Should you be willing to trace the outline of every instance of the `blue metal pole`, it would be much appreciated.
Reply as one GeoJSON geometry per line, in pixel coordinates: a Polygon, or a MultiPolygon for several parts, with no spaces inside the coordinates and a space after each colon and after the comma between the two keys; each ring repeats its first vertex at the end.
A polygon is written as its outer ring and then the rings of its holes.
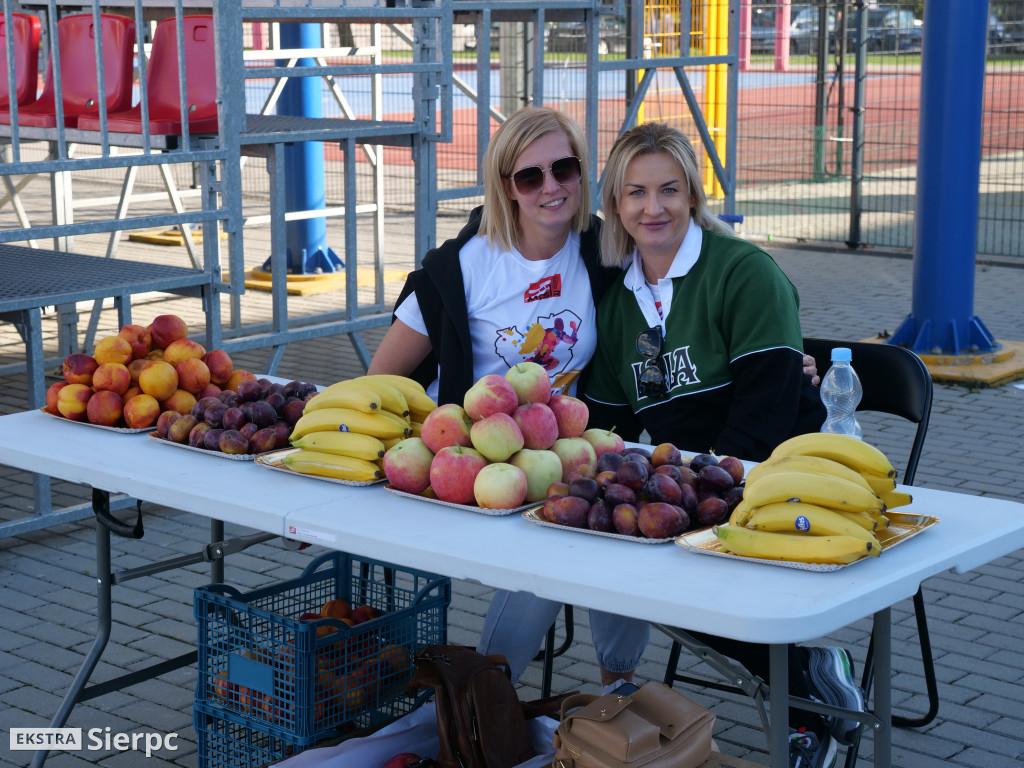
{"type": "Polygon", "coordinates": [[[989,352],[1001,347],[973,311],[973,304],[982,131],[982,114],[988,10],[988,3],[975,0],[928,0],[921,69],[920,123],[918,152],[912,310],[889,342],[905,345],[917,352],[932,354],[973,354],[989,352]]]}
{"type": "MultiPolygon", "coordinates": [[[[299,142],[285,147],[284,158],[285,199],[287,212],[321,210],[325,208],[324,164],[323,142],[299,142]]],[[[326,222],[323,217],[286,222],[287,260],[288,272],[294,274],[332,273],[344,268],[343,262],[326,243],[326,222]]],[[[321,83],[318,77],[290,78],[282,92],[277,108],[278,114],[322,118],[321,83]]],[[[282,23],[280,30],[282,48],[321,48],[320,25],[311,23],[282,23]]],[[[316,66],[316,61],[310,57],[298,60],[298,66],[316,66]]],[[[269,270],[269,260],[264,268],[269,270]]]]}

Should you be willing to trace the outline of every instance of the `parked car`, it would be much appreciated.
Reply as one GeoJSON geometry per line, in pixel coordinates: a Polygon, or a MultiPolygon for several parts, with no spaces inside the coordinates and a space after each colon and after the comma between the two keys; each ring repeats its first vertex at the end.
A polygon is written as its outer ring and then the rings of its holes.
{"type": "MultiPolygon", "coordinates": [[[[547,52],[566,53],[583,53],[586,49],[586,32],[585,23],[581,21],[568,21],[564,22],[553,22],[546,25],[547,39],[546,48],[547,52]]],[[[599,32],[598,55],[626,53],[628,40],[628,30],[624,19],[620,17],[601,16],[598,26],[599,32]]]]}
{"type": "Polygon", "coordinates": [[[776,39],[775,20],[775,9],[770,7],[753,7],[751,11],[750,46],[750,53],[773,53],[776,39]]]}
{"type": "MultiPolygon", "coordinates": [[[[887,7],[864,8],[867,15],[867,32],[865,42],[866,47],[869,52],[891,51],[901,53],[920,51],[923,34],[923,28],[916,21],[911,10],[903,8],[887,7]]],[[[854,50],[857,42],[858,27],[856,14],[851,14],[847,29],[847,50],[854,50]]]]}
{"type": "MultiPolygon", "coordinates": [[[[817,50],[819,33],[818,29],[819,7],[804,7],[793,10],[790,25],[790,55],[810,54],[817,50]]],[[[834,43],[837,25],[837,17],[835,8],[829,6],[827,17],[828,24],[827,26],[829,41],[828,45],[830,50],[834,49],[834,43]]]]}

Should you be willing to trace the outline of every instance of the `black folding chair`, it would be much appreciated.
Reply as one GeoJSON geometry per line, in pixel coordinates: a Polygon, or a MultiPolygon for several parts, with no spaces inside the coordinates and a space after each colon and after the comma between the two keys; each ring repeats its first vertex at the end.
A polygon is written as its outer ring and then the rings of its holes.
{"type": "MultiPolygon", "coordinates": [[[[890,344],[804,338],[804,352],[815,358],[819,374],[823,375],[831,365],[831,350],[835,347],[848,347],[852,350],[853,366],[862,384],[864,394],[857,410],[878,412],[899,417],[917,426],[904,471],[898,480],[904,484],[913,484],[928,426],[932,401],[932,383],[930,373],[920,358],[909,350],[890,344]]],[[[681,682],[753,696],[766,731],[767,717],[763,700],[767,691],[762,681],[731,660],[714,651],[684,632],[672,628],[668,633],[673,639],[664,679],[665,685],[681,682]],[[683,645],[735,684],[727,684],[679,673],[677,669],[683,645]]],[[[938,710],[938,691],[922,592],[920,588],[913,599],[929,701],[929,710],[923,717],[913,718],[893,715],[892,724],[899,727],[922,727],[933,720],[938,710]]],[[[874,663],[873,636],[866,655],[862,685],[868,694],[874,663]]],[[[846,766],[855,765],[858,743],[848,750],[846,766]]]]}

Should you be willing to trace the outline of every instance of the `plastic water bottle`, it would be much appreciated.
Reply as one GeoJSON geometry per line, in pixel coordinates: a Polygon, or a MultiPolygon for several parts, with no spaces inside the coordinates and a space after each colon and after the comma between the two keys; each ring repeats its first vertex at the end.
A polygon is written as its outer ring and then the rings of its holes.
{"type": "Polygon", "coordinates": [[[862,439],[862,430],[856,418],[856,409],[862,397],[862,387],[859,379],[851,365],[852,354],[850,348],[833,348],[831,354],[832,365],[823,378],[820,387],[820,394],[827,411],[827,417],[820,432],[843,434],[862,439]]]}

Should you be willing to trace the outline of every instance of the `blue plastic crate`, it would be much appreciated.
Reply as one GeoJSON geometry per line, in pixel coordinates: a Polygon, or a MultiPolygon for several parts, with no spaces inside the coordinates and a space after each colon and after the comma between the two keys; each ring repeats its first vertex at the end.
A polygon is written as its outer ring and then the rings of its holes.
{"type": "Polygon", "coordinates": [[[450,579],[433,574],[334,551],[314,560],[298,578],[244,594],[229,586],[214,584],[195,590],[194,608],[198,635],[197,704],[232,717],[271,735],[304,747],[337,734],[344,724],[371,725],[405,714],[415,708],[416,700],[405,695],[405,687],[414,669],[413,658],[418,647],[447,642],[447,610],[451,597],[450,579]],[[353,626],[332,618],[301,620],[302,615],[318,614],[329,600],[345,600],[353,607],[364,605],[375,609],[380,616],[353,626]]]}
{"type": "Polygon", "coordinates": [[[271,734],[250,725],[245,718],[237,716],[216,707],[209,707],[197,702],[193,710],[193,721],[198,747],[198,768],[261,768],[293,756],[303,751],[306,747],[289,738],[271,734]]]}

